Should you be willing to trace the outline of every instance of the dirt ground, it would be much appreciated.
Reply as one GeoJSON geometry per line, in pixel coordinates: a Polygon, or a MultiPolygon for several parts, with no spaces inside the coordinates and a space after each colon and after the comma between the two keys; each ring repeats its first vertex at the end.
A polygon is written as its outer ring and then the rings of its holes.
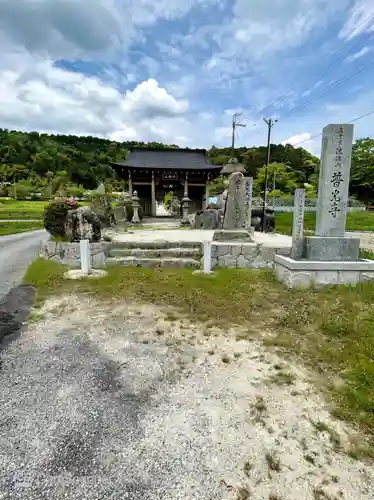
{"type": "Polygon", "coordinates": [[[240,340],[240,330],[222,331],[211,326],[195,324],[168,311],[148,305],[136,306],[124,303],[104,304],[91,299],[74,296],[48,300],[42,309],[40,318],[1,352],[0,392],[0,499],[80,499],[195,500],[303,500],[374,499],[374,468],[349,456],[347,451],[356,438],[352,429],[330,417],[327,405],[310,381],[310,375],[301,366],[291,365],[255,341],[240,340]]]}

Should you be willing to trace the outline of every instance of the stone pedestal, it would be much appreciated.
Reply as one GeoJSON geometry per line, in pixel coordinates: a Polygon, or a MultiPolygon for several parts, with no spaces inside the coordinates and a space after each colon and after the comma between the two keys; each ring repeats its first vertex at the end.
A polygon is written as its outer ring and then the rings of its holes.
{"type": "Polygon", "coordinates": [[[280,255],[276,255],[274,261],[274,268],[278,279],[290,288],[298,287],[302,288],[306,288],[314,286],[318,287],[341,284],[352,285],[369,280],[374,280],[374,261],[363,259],[352,261],[323,261],[295,260],[289,257],[280,255]]]}
{"type": "Polygon", "coordinates": [[[305,259],[313,261],[355,261],[359,259],[359,253],[360,241],[358,238],[346,237],[325,237],[309,236],[305,238],[305,259]]]}
{"type": "Polygon", "coordinates": [[[220,230],[216,230],[213,235],[213,241],[245,241],[249,242],[253,241],[253,236],[254,232],[253,228],[247,230],[245,229],[220,230]]]}

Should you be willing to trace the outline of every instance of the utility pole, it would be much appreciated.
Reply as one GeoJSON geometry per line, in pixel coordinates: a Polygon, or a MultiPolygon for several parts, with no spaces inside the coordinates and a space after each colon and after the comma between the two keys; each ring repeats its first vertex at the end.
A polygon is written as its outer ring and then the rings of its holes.
{"type": "Polygon", "coordinates": [[[268,126],[267,152],[266,165],[265,171],[264,192],[263,206],[262,217],[262,232],[264,232],[265,228],[265,220],[266,206],[267,196],[268,174],[268,169],[270,161],[271,147],[271,132],[272,128],[274,125],[278,120],[274,120],[270,119],[264,119],[264,121],[268,126]]]}
{"type": "Polygon", "coordinates": [[[232,123],[232,144],[231,159],[233,159],[235,155],[235,147],[236,129],[238,127],[246,127],[246,125],[241,123],[238,123],[237,120],[242,113],[234,113],[232,123]]]}

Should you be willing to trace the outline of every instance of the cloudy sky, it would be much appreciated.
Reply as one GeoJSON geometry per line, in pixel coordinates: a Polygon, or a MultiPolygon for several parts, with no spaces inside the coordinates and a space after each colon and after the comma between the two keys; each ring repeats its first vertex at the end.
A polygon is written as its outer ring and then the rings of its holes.
{"type": "MultiPolygon", "coordinates": [[[[279,119],[273,134],[273,142],[287,141],[296,144],[319,133],[326,123],[349,121],[374,109],[374,0],[9,0],[0,0],[0,127],[56,133],[103,136],[117,140],[158,141],[192,147],[224,146],[230,144],[230,123],[233,112],[240,111],[246,127],[239,129],[237,144],[249,146],[265,144],[267,127],[261,119],[265,116],[279,119]]],[[[356,123],[356,136],[374,135],[374,114],[356,123]]],[[[301,145],[318,154],[320,146],[320,136],[301,145]]]]}

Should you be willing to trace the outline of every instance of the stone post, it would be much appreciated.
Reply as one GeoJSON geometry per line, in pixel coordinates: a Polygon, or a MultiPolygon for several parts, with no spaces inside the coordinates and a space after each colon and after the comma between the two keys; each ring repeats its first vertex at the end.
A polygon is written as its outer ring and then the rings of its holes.
{"type": "Polygon", "coordinates": [[[151,194],[151,201],[152,207],[151,209],[152,217],[156,217],[156,199],[155,184],[155,180],[154,171],[152,171],[152,175],[151,194]]]}
{"type": "Polygon", "coordinates": [[[184,225],[189,225],[190,223],[188,216],[189,202],[192,201],[188,198],[188,194],[187,191],[185,191],[184,196],[181,201],[182,205],[182,217],[181,224],[184,225]]]}
{"type": "Polygon", "coordinates": [[[252,196],[253,186],[253,178],[251,177],[247,177],[249,178],[245,178],[245,188],[246,194],[245,203],[246,211],[245,209],[246,215],[246,221],[245,225],[246,229],[247,229],[251,230],[252,208],[252,200],[253,194],[252,196]]]}
{"type": "Polygon", "coordinates": [[[187,197],[188,197],[188,171],[185,176],[184,191],[184,196],[187,197]]]}
{"type": "Polygon", "coordinates": [[[91,267],[91,262],[90,247],[89,240],[87,239],[84,239],[80,240],[80,252],[81,270],[82,274],[87,275],[90,273],[91,267]]]}
{"type": "Polygon", "coordinates": [[[132,197],[132,202],[133,212],[132,223],[135,224],[139,224],[140,222],[139,212],[140,204],[140,200],[138,196],[137,191],[135,190],[132,197]]]}
{"type": "Polygon", "coordinates": [[[128,191],[131,198],[133,194],[133,190],[132,179],[131,172],[129,169],[129,174],[128,187],[128,191]]]}
{"type": "Polygon", "coordinates": [[[295,189],[294,196],[293,224],[292,235],[292,241],[291,258],[297,260],[301,259],[304,255],[304,218],[305,196],[305,189],[299,188],[301,189],[295,189]]]}
{"type": "Polygon", "coordinates": [[[350,171],[353,136],[353,124],[332,124],[326,126],[323,130],[321,160],[315,237],[306,237],[306,256],[308,260],[328,261],[357,260],[359,255],[359,239],[345,237],[345,227],[348,204],[350,171]]]}

